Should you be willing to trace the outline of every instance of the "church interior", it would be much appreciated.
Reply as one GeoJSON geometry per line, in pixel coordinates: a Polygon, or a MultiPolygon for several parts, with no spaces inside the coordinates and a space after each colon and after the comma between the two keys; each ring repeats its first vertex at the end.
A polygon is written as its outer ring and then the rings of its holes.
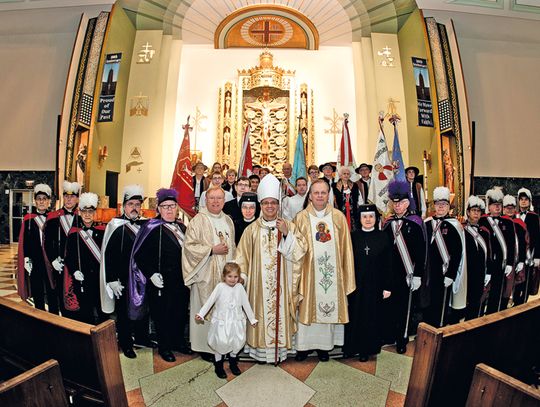
{"type": "MultiPolygon", "coordinates": [[[[364,362],[332,356],[327,364],[312,357],[301,363],[290,359],[276,367],[241,360],[242,375],[225,381],[215,377],[211,365],[196,355],[176,354],[176,363],[165,363],[153,348],[137,348],[137,358],[129,359],[117,350],[113,324],[94,326],[43,316],[17,294],[16,277],[19,232],[36,184],[45,183],[53,189],[53,207],[59,208],[64,180],[80,183],[83,191],[98,194],[97,220],[106,223],[119,213],[124,185],[140,184],[149,198],[143,202],[143,213],[154,216],[157,202],[153,192],[170,186],[186,129],[189,135],[191,163],[221,163],[236,170],[242,160],[244,136],[249,132],[253,162],[281,175],[284,163],[294,163],[297,139],[302,138],[306,166],[340,162],[342,133],[347,122],[354,163],[374,163],[382,133],[391,156],[400,149],[402,167],[417,167],[428,207],[433,209],[433,190],[440,185],[449,188],[453,215],[463,218],[469,195],[483,196],[495,185],[516,197],[520,188],[530,189],[534,206],[540,207],[539,120],[540,81],[540,0],[525,0],[0,0],[0,120],[2,127],[0,145],[0,275],[0,357],[25,370],[18,390],[13,390],[6,376],[20,374],[13,368],[0,376],[0,398],[21,406],[32,405],[28,397],[34,393],[41,406],[56,404],[39,395],[39,385],[25,388],[24,381],[36,377],[25,363],[41,365],[50,390],[55,386],[66,405],[93,406],[342,406],[540,406],[540,300],[537,292],[526,304],[441,329],[422,324],[403,355],[393,346],[384,347],[379,355],[364,362]],[[46,350],[12,355],[9,350],[18,349],[15,333],[48,343],[63,339],[65,351],[80,354],[89,378],[77,371],[77,362],[46,350]]],[[[384,168],[374,167],[374,177],[386,177],[384,168]]]]}

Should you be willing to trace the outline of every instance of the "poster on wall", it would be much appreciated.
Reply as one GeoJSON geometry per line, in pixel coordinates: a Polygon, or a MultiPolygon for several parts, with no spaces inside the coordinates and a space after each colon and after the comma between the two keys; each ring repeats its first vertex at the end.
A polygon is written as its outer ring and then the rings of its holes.
{"type": "Polygon", "coordinates": [[[113,120],[114,104],[115,94],[118,77],[119,68],[122,54],[120,53],[116,53],[112,54],[107,54],[105,63],[103,68],[103,72],[101,86],[101,91],[99,101],[98,118],[98,122],[110,122],[113,120]]]}
{"type": "Polygon", "coordinates": [[[432,104],[430,96],[430,85],[426,59],[412,57],[413,68],[414,72],[418,107],[418,125],[426,127],[434,127],[432,104]]]}

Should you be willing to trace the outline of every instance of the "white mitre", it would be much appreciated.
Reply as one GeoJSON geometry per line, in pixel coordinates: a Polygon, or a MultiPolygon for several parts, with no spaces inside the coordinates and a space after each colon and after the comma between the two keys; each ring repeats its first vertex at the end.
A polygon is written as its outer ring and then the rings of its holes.
{"type": "Polygon", "coordinates": [[[273,198],[279,200],[281,195],[280,192],[280,181],[272,174],[268,174],[261,180],[257,190],[257,194],[259,202],[267,198],[273,198]]]}

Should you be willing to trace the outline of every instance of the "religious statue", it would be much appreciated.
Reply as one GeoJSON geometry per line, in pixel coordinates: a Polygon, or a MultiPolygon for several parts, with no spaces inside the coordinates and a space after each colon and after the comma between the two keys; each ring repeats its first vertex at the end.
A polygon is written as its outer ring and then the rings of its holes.
{"type": "Polygon", "coordinates": [[[450,152],[448,149],[444,149],[443,152],[443,161],[445,176],[445,184],[448,189],[449,187],[450,193],[454,193],[454,178],[453,174],[454,172],[454,168],[451,157],[450,152]]]}
{"type": "Polygon", "coordinates": [[[308,119],[307,108],[307,96],[305,92],[302,92],[300,100],[301,110],[301,128],[307,128],[308,119]]]}
{"type": "Polygon", "coordinates": [[[76,181],[80,184],[81,188],[84,186],[84,180],[86,168],[87,148],[86,144],[80,143],[79,148],[76,158],[77,169],[76,170],[76,181]]]}
{"type": "Polygon", "coordinates": [[[263,89],[263,96],[258,98],[256,102],[250,103],[246,103],[246,107],[256,111],[261,111],[262,115],[261,119],[262,125],[262,132],[263,138],[270,135],[271,125],[271,113],[278,110],[285,108],[287,106],[283,103],[275,102],[274,99],[270,98],[270,94],[268,89],[263,89]]]}
{"type": "Polygon", "coordinates": [[[226,118],[230,119],[231,113],[231,96],[230,92],[227,92],[225,98],[225,108],[224,113],[226,118]]]}
{"type": "Polygon", "coordinates": [[[230,133],[229,128],[225,128],[225,131],[223,135],[224,149],[224,155],[230,155],[230,133]]]}

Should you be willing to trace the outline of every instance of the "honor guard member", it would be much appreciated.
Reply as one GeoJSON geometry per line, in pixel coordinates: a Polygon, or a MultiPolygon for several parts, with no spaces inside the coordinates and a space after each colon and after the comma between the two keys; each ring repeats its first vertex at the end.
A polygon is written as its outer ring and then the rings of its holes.
{"type": "Polygon", "coordinates": [[[145,318],[146,305],[149,306],[150,314],[155,324],[158,343],[158,352],[162,359],[168,362],[173,362],[177,360],[171,350],[176,350],[185,354],[192,354],[191,350],[187,345],[185,338],[185,328],[187,321],[189,298],[189,290],[185,285],[182,276],[182,260],[184,255],[185,225],[177,219],[179,210],[178,203],[178,192],[173,189],[161,189],[157,191],[157,216],[143,225],[136,236],[130,262],[129,287],[129,301],[128,314],[131,319],[138,320],[145,318]]]}
{"type": "Polygon", "coordinates": [[[72,318],[83,322],[95,325],[106,320],[106,316],[101,311],[99,279],[101,256],[101,247],[105,227],[95,225],[94,218],[98,202],[98,196],[93,193],[82,193],[79,202],[79,215],[75,218],[73,226],[69,232],[66,244],[64,279],[64,298],[65,306],[68,311],[75,311],[72,318]]]}
{"type": "Polygon", "coordinates": [[[504,195],[501,189],[497,188],[493,188],[486,192],[487,206],[487,214],[480,219],[479,224],[485,227],[489,230],[491,254],[491,258],[488,264],[488,273],[490,276],[490,288],[487,307],[488,314],[507,308],[508,300],[508,296],[504,295],[505,288],[508,286],[507,281],[513,271],[512,262],[513,264],[515,253],[515,229],[512,220],[502,217],[502,206],[504,195]]]}
{"type": "Polygon", "coordinates": [[[54,211],[48,213],[47,220],[44,227],[44,242],[43,244],[47,263],[51,268],[54,276],[58,305],[63,316],[69,316],[69,311],[66,312],[64,305],[63,278],[63,271],[66,241],[69,232],[77,215],[77,206],[79,198],[80,186],[77,182],[73,182],[63,181],[63,206],[61,209],[54,211]]]}
{"type": "Polygon", "coordinates": [[[411,314],[414,308],[413,299],[413,292],[420,288],[424,271],[426,252],[426,246],[424,225],[420,217],[409,212],[410,200],[407,181],[392,181],[389,185],[389,198],[392,202],[393,214],[384,221],[383,230],[389,237],[393,245],[392,258],[391,296],[383,303],[385,318],[384,336],[385,342],[391,343],[396,342],[397,353],[405,353],[409,337],[408,333],[411,319],[411,314]]]}
{"type": "Polygon", "coordinates": [[[137,344],[148,346],[154,345],[149,339],[149,323],[148,316],[136,321],[131,321],[127,316],[128,304],[127,291],[128,283],[130,258],[135,238],[141,227],[147,220],[141,218],[142,204],[144,200],[143,189],[140,185],[127,185],[123,191],[123,198],[122,215],[113,219],[107,224],[103,241],[100,280],[102,312],[109,314],[115,312],[119,344],[125,356],[129,358],[136,358],[133,348],[133,335],[137,344]]]}
{"type": "Polygon", "coordinates": [[[28,297],[32,297],[35,307],[45,311],[45,292],[47,297],[48,311],[55,314],[59,314],[58,299],[54,288],[56,281],[51,269],[46,263],[42,246],[43,242],[43,232],[51,200],[51,188],[45,184],[37,184],[34,189],[34,196],[35,206],[30,213],[25,215],[20,231],[18,243],[18,262],[17,285],[19,296],[26,301],[28,297]]]}
{"type": "Polygon", "coordinates": [[[540,279],[532,280],[533,269],[536,269],[536,273],[540,273],[540,223],[538,214],[534,210],[532,203],[532,195],[529,189],[523,188],[518,189],[519,218],[525,222],[529,235],[529,245],[530,253],[528,253],[526,265],[526,271],[527,277],[526,282],[527,288],[524,301],[527,302],[528,295],[538,291],[538,282],[540,279]]]}
{"type": "Polygon", "coordinates": [[[461,312],[466,306],[466,281],[465,263],[466,259],[465,248],[465,239],[462,226],[456,219],[449,216],[450,204],[450,190],[446,187],[436,187],[433,192],[433,198],[435,209],[435,216],[425,219],[428,247],[428,284],[430,295],[430,303],[426,313],[426,322],[435,327],[441,327],[451,322],[458,322],[461,312]],[[450,306],[454,313],[451,320],[448,319],[450,306]]]}
{"type": "Polygon", "coordinates": [[[514,260],[513,264],[514,268],[513,278],[513,283],[508,287],[513,287],[512,292],[507,294],[512,296],[514,306],[515,305],[523,304],[525,299],[526,275],[525,265],[527,260],[527,256],[530,252],[529,243],[529,236],[525,222],[516,216],[516,207],[517,205],[515,197],[511,195],[505,195],[503,199],[503,211],[504,217],[511,219],[514,223],[516,242],[514,260]]]}
{"type": "Polygon", "coordinates": [[[485,298],[487,293],[489,281],[489,274],[487,274],[487,267],[490,257],[489,242],[489,230],[485,227],[479,225],[479,221],[485,210],[485,204],[483,200],[473,195],[468,198],[466,209],[467,219],[464,225],[466,247],[467,269],[467,309],[465,319],[468,320],[480,317],[484,314],[485,306],[485,298]]]}

